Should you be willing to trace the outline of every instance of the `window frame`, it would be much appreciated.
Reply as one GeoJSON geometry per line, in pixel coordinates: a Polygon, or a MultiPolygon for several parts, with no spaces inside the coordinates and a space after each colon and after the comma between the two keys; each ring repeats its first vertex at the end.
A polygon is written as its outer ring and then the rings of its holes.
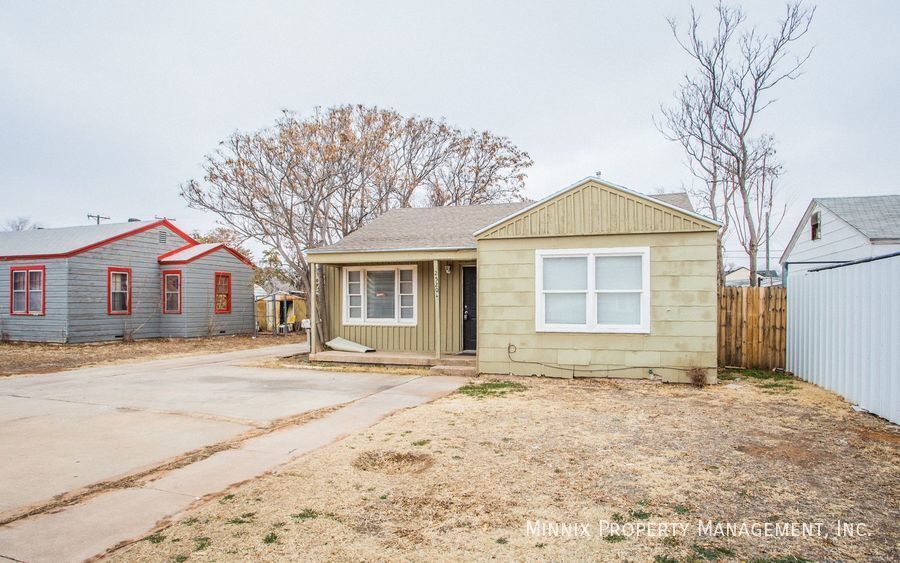
{"type": "Polygon", "coordinates": [[[9,275],[10,291],[9,311],[11,316],[45,316],[46,312],[46,269],[45,265],[27,265],[23,266],[11,266],[9,275]],[[25,272],[25,310],[16,311],[14,308],[14,278],[16,272],[25,272]],[[30,295],[32,291],[30,288],[30,282],[31,272],[41,272],[41,306],[40,311],[31,311],[30,306],[31,302],[30,295]]]}
{"type": "Polygon", "coordinates": [[[111,316],[128,316],[132,314],[132,310],[133,280],[132,269],[123,267],[107,267],[107,313],[111,316]],[[113,274],[127,274],[126,311],[112,311],[112,284],[111,282],[113,274]]]}
{"type": "Polygon", "coordinates": [[[169,269],[171,270],[163,270],[161,274],[162,292],[162,314],[182,314],[183,275],[181,270],[169,269]],[[167,292],[166,279],[169,276],[178,276],[178,305],[177,310],[167,310],[167,294],[172,292],[167,292]]]}
{"type": "Polygon", "coordinates": [[[230,314],[232,310],[232,274],[229,272],[215,272],[214,277],[213,292],[214,310],[215,314],[230,314]],[[228,280],[227,285],[227,300],[225,308],[220,308],[218,304],[218,280],[220,277],[224,277],[228,280]]]}
{"type": "Polygon", "coordinates": [[[570,333],[649,334],[651,326],[650,295],[650,247],[614,247],[610,248],[543,249],[535,250],[535,332],[570,333]],[[599,293],[637,293],[637,290],[597,290],[596,285],[596,257],[637,256],[642,258],[641,265],[642,286],[640,290],[641,322],[637,324],[606,324],[597,322],[597,297],[599,293]],[[554,293],[587,293],[586,306],[586,324],[578,324],[546,323],[544,319],[546,314],[543,284],[543,263],[545,258],[587,258],[587,290],[555,291],[549,290],[554,293]]]}
{"type": "MultiPolygon", "coordinates": [[[[400,264],[396,265],[366,265],[345,267],[341,267],[341,296],[342,324],[349,326],[394,326],[413,327],[418,325],[418,267],[413,264],[400,264]],[[368,319],[367,314],[367,280],[366,271],[394,271],[394,317],[386,319],[368,319]],[[413,317],[409,319],[401,318],[400,271],[412,271],[413,301],[413,317]],[[360,272],[361,310],[361,316],[357,318],[349,318],[349,272],[360,272]]],[[[402,295],[411,295],[404,292],[402,295]]]]}
{"type": "Polygon", "coordinates": [[[811,214],[810,221],[810,240],[814,241],[821,240],[822,236],[822,232],[821,211],[816,211],[811,214]]]}

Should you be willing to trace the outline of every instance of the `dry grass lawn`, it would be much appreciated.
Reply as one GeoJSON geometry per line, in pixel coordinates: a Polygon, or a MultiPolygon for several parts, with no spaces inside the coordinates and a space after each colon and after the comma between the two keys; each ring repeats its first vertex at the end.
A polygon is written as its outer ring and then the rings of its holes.
{"type": "Polygon", "coordinates": [[[255,337],[243,335],[185,339],[152,339],[129,342],[117,342],[82,344],[0,343],[0,377],[21,374],[46,373],[95,365],[203,353],[214,353],[300,342],[305,341],[305,334],[293,334],[283,337],[274,337],[270,335],[262,335],[255,337]]]}
{"type": "Polygon", "coordinates": [[[707,389],[636,382],[516,379],[512,388],[489,379],[491,386],[476,386],[430,404],[389,417],[367,431],[324,448],[211,501],[151,535],[111,555],[120,561],[249,560],[565,560],[702,561],[897,560],[900,556],[900,434],[895,426],[854,410],[836,396],[800,381],[743,377],[707,389]],[[823,522],[831,537],[698,537],[697,520],[727,522],[823,522]],[[601,533],[600,521],[636,524],[686,523],[689,527],[684,536],[656,537],[601,533]],[[584,522],[590,537],[540,537],[528,533],[527,521],[584,522]],[[836,520],[864,523],[866,537],[833,537],[836,520]]]}

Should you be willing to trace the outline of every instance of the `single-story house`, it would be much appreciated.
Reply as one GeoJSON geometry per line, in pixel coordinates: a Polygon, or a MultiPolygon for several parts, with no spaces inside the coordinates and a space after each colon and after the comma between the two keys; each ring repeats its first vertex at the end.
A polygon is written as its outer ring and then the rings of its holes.
{"type": "Polygon", "coordinates": [[[85,342],[162,337],[190,337],[254,332],[253,265],[238,252],[222,244],[199,243],[168,220],[156,220],[0,233],[0,287],[9,287],[9,307],[0,307],[0,338],[16,341],[53,342],[85,342]]]}
{"type": "MultiPolygon", "coordinates": [[[[743,266],[729,270],[725,274],[725,285],[731,287],[746,287],[750,286],[750,269],[743,266]]],[[[779,274],[776,270],[757,270],[757,287],[781,286],[781,278],[779,274]]]]}
{"type": "MultiPolygon", "coordinates": [[[[385,352],[430,357],[436,366],[460,354],[474,354],[479,373],[567,377],[608,376],[687,381],[690,369],[703,369],[708,381],[716,381],[717,222],[668,202],[666,196],[648,196],[595,177],[589,177],[539,201],[455,207],[394,209],[333,245],[309,250],[307,257],[313,267],[312,288],[324,283],[327,322],[325,340],[339,337],[385,352]]],[[[336,360],[332,351],[312,355],[312,359],[336,360]]]]}
{"type": "Polygon", "coordinates": [[[812,199],[780,259],[782,267],[784,284],[789,285],[788,277],[808,270],[896,253],[900,250],[900,193],[895,195],[816,198],[812,199]]]}

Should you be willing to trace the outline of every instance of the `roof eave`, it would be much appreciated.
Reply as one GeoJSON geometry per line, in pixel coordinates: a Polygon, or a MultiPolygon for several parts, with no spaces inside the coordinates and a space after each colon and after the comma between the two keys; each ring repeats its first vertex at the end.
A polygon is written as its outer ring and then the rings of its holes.
{"type": "Polygon", "coordinates": [[[183,239],[189,243],[188,246],[198,244],[195,239],[182,231],[167,219],[162,219],[143,226],[76,249],[71,251],[60,253],[50,253],[26,255],[12,255],[0,256],[1,261],[68,258],[112,243],[130,236],[141,233],[156,227],[163,225],[167,227],[183,239]]]}

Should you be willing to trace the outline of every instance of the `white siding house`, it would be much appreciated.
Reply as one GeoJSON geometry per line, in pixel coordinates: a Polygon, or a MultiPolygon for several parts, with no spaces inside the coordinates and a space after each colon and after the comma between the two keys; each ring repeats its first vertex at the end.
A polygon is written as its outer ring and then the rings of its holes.
{"type": "Polygon", "coordinates": [[[781,258],[784,284],[790,286],[789,277],[815,268],[885,255],[900,251],[900,195],[853,197],[817,198],[812,200],[796,229],[781,258]]]}

